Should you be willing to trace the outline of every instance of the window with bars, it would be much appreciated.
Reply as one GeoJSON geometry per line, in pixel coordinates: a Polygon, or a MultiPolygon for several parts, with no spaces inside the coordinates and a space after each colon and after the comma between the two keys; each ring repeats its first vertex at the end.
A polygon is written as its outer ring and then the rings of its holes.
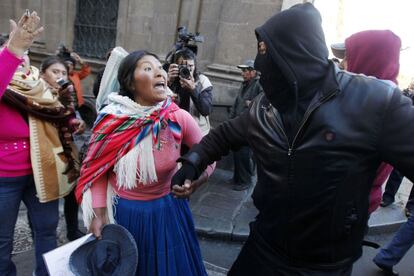
{"type": "Polygon", "coordinates": [[[94,58],[104,58],[107,51],[115,46],[117,27],[118,10],[119,0],[77,0],[75,26],[75,33],[73,47],[74,51],[83,56],[94,58]]]}

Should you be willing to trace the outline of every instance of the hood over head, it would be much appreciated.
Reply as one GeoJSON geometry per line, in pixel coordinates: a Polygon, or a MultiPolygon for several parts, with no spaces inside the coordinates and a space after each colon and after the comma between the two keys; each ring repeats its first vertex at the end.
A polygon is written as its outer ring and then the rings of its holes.
{"type": "Polygon", "coordinates": [[[266,45],[266,54],[258,53],[255,62],[255,68],[261,72],[261,83],[267,98],[278,110],[282,112],[286,109],[291,111],[303,99],[308,102],[315,93],[317,88],[326,75],[329,69],[328,52],[321,24],[322,20],[320,14],[314,6],[309,3],[296,5],[271,17],[261,26],[255,30],[258,42],[263,41],[266,45]]]}
{"type": "Polygon", "coordinates": [[[399,60],[401,44],[401,39],[390,30],[369,30],[356,33],[345,40],[345,43],[347,66],[346,70],[355,73],[360,73],[378,78],[392,81],[397,84],[397,78],[399,71],[399,60]]]}

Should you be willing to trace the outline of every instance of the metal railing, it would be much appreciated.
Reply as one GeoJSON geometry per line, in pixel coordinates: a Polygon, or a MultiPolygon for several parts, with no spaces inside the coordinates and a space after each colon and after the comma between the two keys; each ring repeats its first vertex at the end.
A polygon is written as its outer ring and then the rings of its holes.
{"type": "Polygon", "coordinates": [[[74,30],[75,32],[73,47],[74,51],[83,56],[94,58],[104,58],[107,51],[115,46],[117,29],[118,10],[119,0],[77,0],[76,15],[74,30]]]}

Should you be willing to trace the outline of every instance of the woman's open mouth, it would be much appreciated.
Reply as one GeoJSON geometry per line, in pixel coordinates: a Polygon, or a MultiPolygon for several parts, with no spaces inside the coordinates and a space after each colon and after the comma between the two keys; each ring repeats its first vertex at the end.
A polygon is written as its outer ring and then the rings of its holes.
{"type": "Polygon", "coordinates": [[[165,85],[166,85],[165,81],[161,81],[157,82],[154,86],[154,88],[159,89],[163,89],[163,90],[165,89],[165,85]]]}

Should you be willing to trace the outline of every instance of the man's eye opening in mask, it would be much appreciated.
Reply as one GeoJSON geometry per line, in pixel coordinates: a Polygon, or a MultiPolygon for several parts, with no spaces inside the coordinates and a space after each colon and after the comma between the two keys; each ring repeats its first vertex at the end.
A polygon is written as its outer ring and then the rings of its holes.
{"type": "Polygon", "coordinates": [[[289,85],[287,81],[275,60],[274,61],[266,43],[258,38],[258,50],[255,61],[255,69],[261,72],[260,83],[264,91],[266,97],[272,105],[282,112],[288,108],[291,104],[289,94],[289,85]]]}
{"type": "Polygon", "coordinates": [[[265,55],[267,51],[267,46],[264,41],[259,41],[258,46],[258,54],[263,55],[265,55]]]}
{"type": "Polygon", "coordinates": [[[266,43],[263,41],[259,40],[257,46],[258,47],[255,62],[255,68],[257,68],[261,73],[261,77],[260,81],[261,83],[266,80],[269,76],[271,76],[273,70],[271,69],[275,67],[273,63],[268,51],[266,43]]]}

